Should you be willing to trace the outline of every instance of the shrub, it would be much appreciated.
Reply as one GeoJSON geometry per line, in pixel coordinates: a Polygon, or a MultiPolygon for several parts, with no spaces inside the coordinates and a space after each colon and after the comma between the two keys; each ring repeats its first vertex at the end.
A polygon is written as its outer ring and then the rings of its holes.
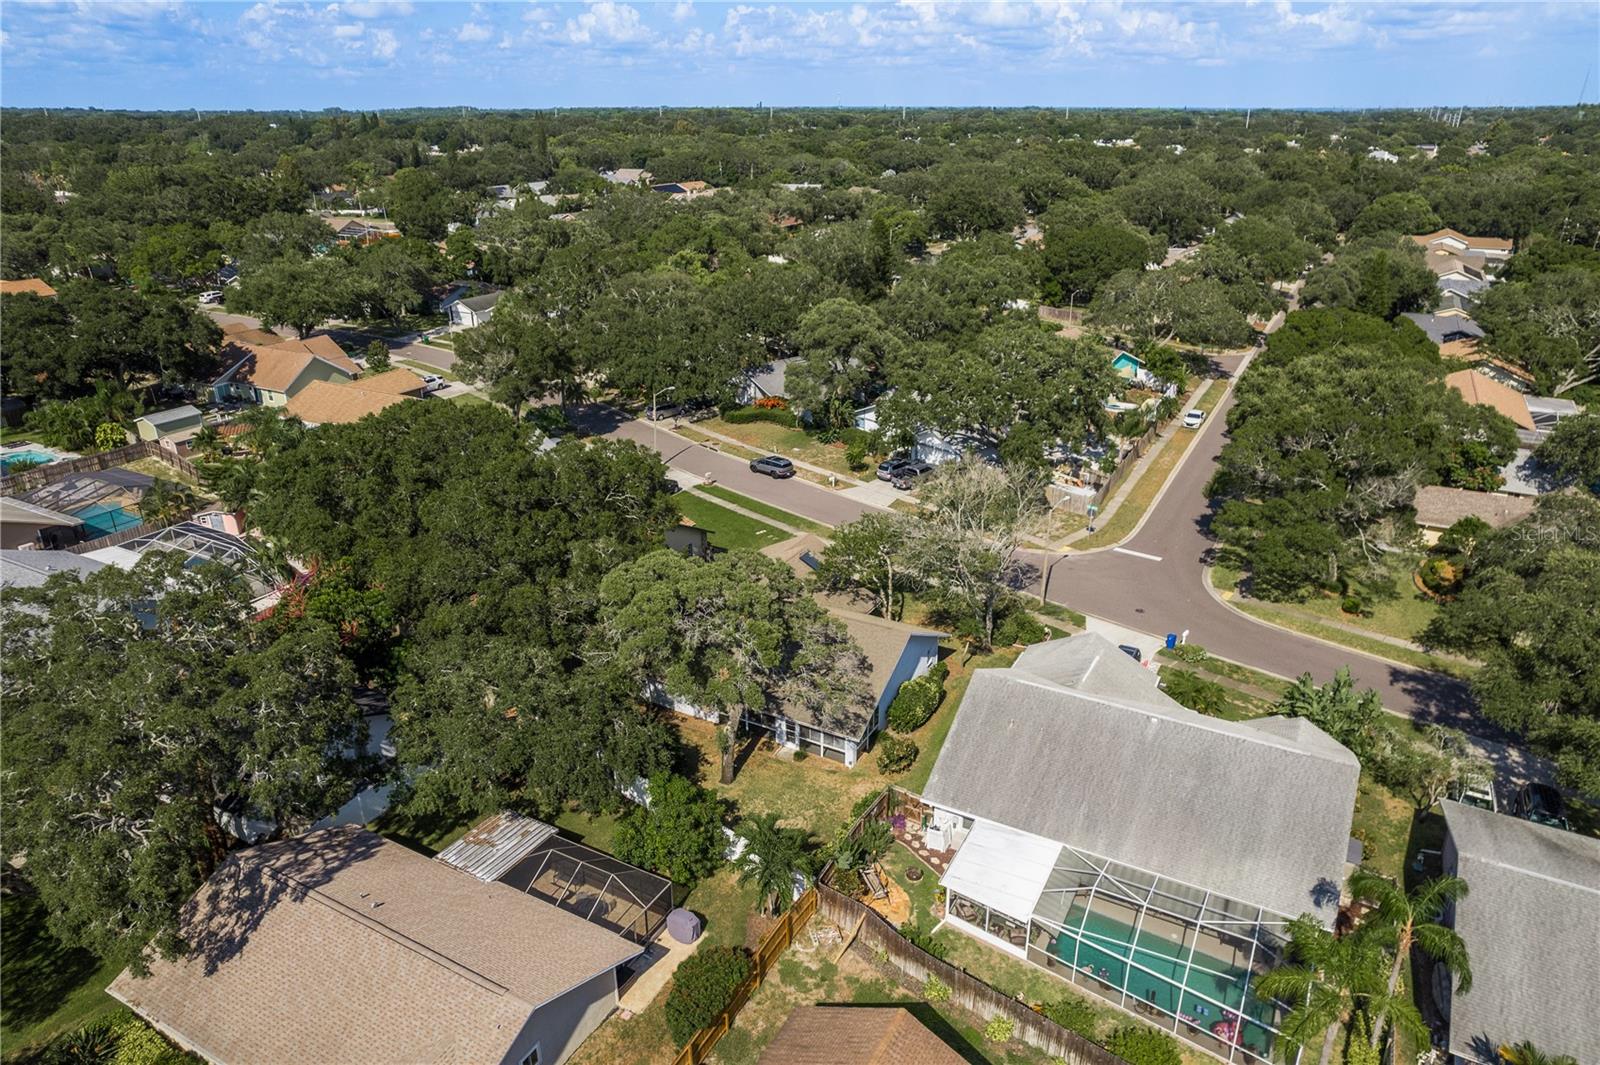
{"type": "Polygon", "coordinates": [[[1126,1025],[1116,1029],[1106,1043],[1107,1049],[1130,1065],[1182,1065],[1182,1055],[1178,1045],[1174,1039],[1152,1028],[1142,1025],[1126,1025]]]}
{"type": "Polygon", "coordinates": [[[893,831],[887,823],[882,821],[871,821],[864,825],[856,841],[858,846],[866,861],[879,861],[893,843],[893,831]]]}
{"type": "Polygon", "coordinates": [[[845,454],[846,462],[850,469],[858,471],[864,469],[866,465],[867,450],[865,444],[859,440],[847,444],[845,454]]]}
{"type": "Polygon", "coordinates": [[[683,1046],[701,1029],[712,1023],[728,1005],[738,987],[750,972],[750,958],[743,949],[731,947],[703,948],[687,958],[677,968],[665,1007],[668,1026],[676,1045],[683,1046]]]}
{"type": "Polygon", "coordinates": [[[1011,1017],[1003,1015],[996,1015],[987,1022],[984,1029],[984,1037],[988,1042],[1002,1043],[1010,1041],[1015,1033],[1015,1022],[1011,1017]]]}
{"type": "Polygon", "coordinates": [[[892,735],[884,735],[880,741],[877,764],[880,771],[886,773],[898,773],[909,769],[915,762],[919,753],[919,748],[915,742],[892,735]]]}
{"type": "Polygon", "coordinates": [[[808,752],[801,748],[796,748],[792,753],[793,760],[797,762],[805,760],[808,756],[808,752]]]}
{"type": "Polygon", "coordinates": [[[1425,588],[1436,594],[1445,594],[1454,589],[1461,577],[1456,565],[1449,559],[1433,555],[1425,560],[1419,570],[1419,576],[1425,588]]]}
{"type": "Polygon", "coordinates": [[[931,672],[921,677],[911,679],[902,684],[888,710],[888,726],[897,733],[910,733],[925,724],[935,711],[943,697],[942,680],[935,680],[931,672]]]}
{"type": "Polygon", "coordinates": [[[936,976],[930,975],[925,982],[923,988],[923,997],[927,1002],[935,1004],[946,1001],[951,997],[951,989],[936,976]]]}
{"type": "Polygon", "coordinates": [[[792,428],[798,426],[798,419],[792,411],[785,409],[766,409],[751,407],[744,407],[725,412],[722,419],[730,424],[746,424],[756,422],[768,422],[792,428]]]}
{"type": "Polygon", "coordinates": [[[831,886],[841,893],[851,897],[858,897],[864,894],[865,890],[864,882],[859,870],[853,867],[847,868],[836,865],[831,874],[831,886]]]}
{"type": "Polygon", "coordinates": [[[780,410],[787,409],[788,405],[787,400],[781,397],[761,397],[756,399],[752,405],[754,408],[762,410],[780,410]]]}
{"type": "Polygon", "coordinates": [[[1048,630],[1024,608],[1018,608],[1013,610],[997,623],[994,636],[994,644],[1001,647],[1016,644],[1028,645],[1045,641],[1051,636],[1048,630]]]}
{"type": "Polygon", "coordinates": [[[1043,1010],[1045,1016],[1062,1027],[1092,1039],[1095,1035],[1097,1024],[1097,1016],[1095,1010],[1087,1003],[1077,998],[1065,998],[1046,1005],[1043,1010]]]}
{"type": "Polygon", "coordinates": [[[874,803],[882,792],[882,788],[862,796],[852,806],[847,825],[853,823],[874,803]]]}
{"type": "Polygon", "coordinates": [[[1363,602],[1359,597],[1353,596],[1347,596],[1342,600],[1341,609],[1344,613],[1360,615],[1363,610],[1363,602]]]}
{"type": "Polygon", "coordinates": [[[124,1022],[119,1022],[116,1027],[116,1049],[110,1060],[112,1065],[182,1065],[190,1059],[171,1044],[156,1030],[137,1018],[131,1016],[124,1022]]]}
{"type": "Polygon", "coordinates": [[[1201,713],[1215,716],[1221,713],[1227,704],[1226,690],[1219,684],[1201,677],[1195,673],[1183,670],[1168,668],[1161,673],[1161,687],[1170,697],[1184,706],[1201,713]]]}
{"type": "Polygon", "coordinates": [[[945,942],[937,938],[933,933],[925,931],[914,921],[907,921],[899,927],[900,934],[917,947],[939,960],[945,960],[948,954],[948,947],[945,942]]]}
{"type": "Polygon", "coordinates": [[[1183,643],[1176,646],[1169,652],[1172,656],[1183,662],[1191,664],[1197,664],[1206,660],[1208,655],[1204,648],[1195,644],[1183,643]]]}
{"type": "Polygon", "coordinates": [[[939,660],[933,665],[925,676],[936,679],[938,683],[942,686],[949,676],[949,666],[945,660],[939,660]]]}

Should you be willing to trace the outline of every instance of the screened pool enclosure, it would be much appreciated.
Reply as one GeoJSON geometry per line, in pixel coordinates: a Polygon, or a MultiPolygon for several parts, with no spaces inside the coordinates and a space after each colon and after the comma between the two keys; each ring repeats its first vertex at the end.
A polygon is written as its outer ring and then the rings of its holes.
{"type": "Polygon", "coordinates": [[[995,938],[1034,963],[1230,1061],[1271,1061],[1283,1006],[1254,996],[1251,982],[1278,964],[1285,948],[1286,917],[1062,846],[1032,877],[1025,861],[997,874],[998,894],[981,889],[982,870],[959,867],[965,845],[948,875],[948,915],[995,938]],[[1030,913],[1005,913],[995,907],[1009,896],[1011,909],[1022,910],[1014,901],[1038,889],[1030,913]],[[968,884],[971,895],[959,893],[968,884]]]}

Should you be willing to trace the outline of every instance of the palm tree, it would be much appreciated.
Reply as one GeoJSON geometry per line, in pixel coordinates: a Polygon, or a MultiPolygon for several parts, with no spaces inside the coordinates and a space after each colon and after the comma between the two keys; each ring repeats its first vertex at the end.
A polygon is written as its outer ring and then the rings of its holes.
{"type": "Polygon", "coordinates": [[[1498,1056],[1505,1065],[1579,1065],[1577,1059],[1568,1055],[1547,1055],[1526,1040],[1513,1045],[1503,1045],[1498,1048],[1498,1056]]]}
{"type": "Polygon", "coordinates": [[[764,910],[775,914],[783,913],[793,899],[793,884],[796,877],[809,878],[814,870],[814,860],[811,852],[809,835],[805,830],[779,827],[777,813],[768,813],[743,820],[738,832],[747,845],[737,860],[739,884],[754,883],[761,893],[764,910]]]}
{"type": "Polygon", "coordinates": [[[1414,1005],[1387,992],[1388,957],[1379,937],[1356,934],[1336,936],[1308,915],[1290,922],[1289,962],[1255,980],[1256,994],[1294,1004],[1280,1027],[1287,1047],[1305,1047],[1322,1036],[1321,1065],[1330,1063],[1340,1027],[1352,1023],[1358,1015],[1376,1027],[1386,1020],[1409,1032],[1426,1033],[1426,1027],[1414,1005]]]}
{"type": "MultiPolygon", "coordinates": [[[[1381,937],[1393,955],[1387,987],[1390,997],[1399,993],[1403,965],[1414,944],[1435,961],[1446,965],[1456,978],[1458,992],[1470,992],[1472,977],[1466,947],[1458,932],[1439,922],[1447,907],[1468,893],[1468,884],[1458,876],[1441,876],[1423,883],[1411,894],[1387,878],[1365,869],[1358,869],[1350,878],[1349,885],[1352,897],[1370,902],[1375,908],[1363,922],[1362,933],[1381,937]]],[[[1382,1033],[1380,1025],[1374,1025],[1369,1037],[1371,1046],[1377,1047],[1382,1033]]]]}
{"type": "Polygon", "coordinates": [[[190,439],[190,446],[192,450],[199,453],[204,459],[213,461],[217,459],[221,449],[222,441],[221,435],[216,425],[207,423],[190,439]]]}

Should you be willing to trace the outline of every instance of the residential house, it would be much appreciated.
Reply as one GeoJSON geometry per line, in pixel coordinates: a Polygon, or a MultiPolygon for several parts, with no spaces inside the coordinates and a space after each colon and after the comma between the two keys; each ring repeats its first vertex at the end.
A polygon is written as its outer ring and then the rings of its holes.
{"type": "Polygon", "coordinates": [[[1479,256],[1490,262],[1498,262],[1509,258],[1514,249],[1514,242],[1508,239],[1468,236],[1450,228],[1442,228],[1431,233],[1411,236],[1411,239],[1426,250],[1442,249],[1463,256],[1479,256]]]}
{"type": "Polygon", "coordinates": [[[446,308],[449,318],[451,331],[476,327],[489,321],[496,305],[503,293],[498,290],[474,296],[465,296],[449,302],[446,308]]]}
{"type": "Polygon", "coordinates": [[[708,531],[696,526],[686,518],[680,518],[679,523],[665,532],[665,546],[669,549],[689,557],[707,559],[711,554],[708,531]]]}
{"type": "Polygon", "coordinates": [[[739,403],[749,405],[760,399],[768,398],[787,399],[786,374],[788,367],[797,360],[789,358],[772,360],[762,365],[741,371],[736,383],[736,397],[739,403]]]}
{"type": "Polygon", "coordinates": [[[438,854],[436,860],[460,870],[486,883],[497,883],[534,896],[635,943],[645,945],[659,933],[673,907],[673,883],[668,879],[624,862],[594,848],[562,837],[555,826],[517,813],[501,811],[484,818],[455,843],[438,854]]]}
{"type": "Polygon", "coordinates": [[[193,405],[184,405],[175,408],[143,415],[135,419],[134,426],[138,438],[147,442],[165,439],[184,440],[191,438],[202,428],[203,421],[201,412],[193,405]]]}
{"type": "Polygon", "coordinates": [[[1523,519],[1533,512],[1536,501],[1528,495],[1472,491],[1459,488],[1439,486],[1424,486],[1417,488],[1413,505],[1416,512],[1416,523],[1423,531],[1424,542],[1431,545],[1437,543],[1442,533],[1463,518],[1474,517],[1484,521],[1492,528],[1502,528],[1523,519]]]}
{"type": "Polygon", "coordinates": [[[1448,309],[1465,310],[1471,307],[1481,291],[1490,286],[1492,280],[1486,272],[1486,260],[1481,256],[1475,256],[1470,259],[1452,251],[1441,248],[1429,248],[1425,255],[1425,261],[1436,277],[1436,286],[1440,296],[1441,307],[1448,309]]]}
{"type": "Polygon", "coordinates": [[[1416,312],[1407,313],[1402,316],[1420,327],[1437,346],[1454,341],[1480,340],[1486,333],[1464,310],[1445,310],[1435,314],[1416,312]]]}
{"type": "Polygon", "coordinates": [[[617,968],[640,955],[641,946],[539,897],[503,883],[487,882],[356,826],[338,826],[232,853],[180,912],[179,931],[190,950],[175,961],[152,957],[147,978],[125,970],[107,990],[182,1048],[217,1065],[276,1062],[333,1062],[380,1065],[401,1061],[468,1061],[520,1065],[561,1065],[617,1005],[617,968]]]}
{"type": "Polygon", "coordinates": [[[1398,163],[1399,157],[1395,154],[1386,150],[1374,147],[1368,150],[1366,157],[1371,160],[1387,163],[1398,163]]]}
{"type": "Polygon", "coordinates": [[[1560,420],[1579,415],[1583,410],[1573,401],[1559,398],[1528,395],[1523,398],[1534,425],[1535,433],[1548,434],[1560,420]]]}
{"type": "Polygon", "coordinates": [[[1512,495],[1536,497],[1556,490],[1562,486],[1563,480],[1548,467],[1534,458],[1533,450],[1526,447],[1519,447],[1511,458],[1499,471],[1504,483],[1497,491],[1512,495]]]}
{"type": "Polygon", "coordinates": [[[1333,927],[1350,856],[1350,831],[1360,769],[1356,757],[1306,719],[1274,716],[1235,722],[1197,714],[1157,690],[1157,677],[1096,633],[1028,647],[1011,668],[976,671],[922,794],[926,809],[909,817],[929,851],[945,854],[946,926],[1028,962],[1230,1061],[1271,1063],[1287,1006],[1254,994],[1253,982],[1286,958],[1288,924],[1299,915],[1333,927]]]}
{"type": "Polygon", "coordinates": [[[797,1006],[761,1054],[760,1065],[831,1065],[840,1061],[856,1065],[959,1065],[967,1060],[936,1035],[903,1006],[875,1007],[820,1005],[797,1006]]]}
{"type": "Polygon", "coordinates": [[[1600,840],[1448,800],[1442,806],[1447,831],[1441,854],[1445,873],[1463,878],[1471,888],[1446,917],[1467,945],[1472,965],[1471,991],[1455,994],[1445,972],[1433,983],[1434,999],[1449,1020],[1448,1050],[1455,1062],[1500,1065],[1499,1047],[1528,1041],[1552,1059],[1565,1055],[1579,1062],[1600,1062],[1600,1025],[1597,1021],[1595,994],[1600,974],[1600,840]]]}
{"type": "Polygon", "coordinates": [[[1436,158],[1440,147],[1436,144],[1427,143],[1414,145],[1415,151],[1425,159],[1431,160],[1436,158]]]}
{"type": "Polygon", "coordinates": [[[701,180],[690,180],[685,181],[658,183],[650,185],[651,191],[668,194],[670,198],[676,201],[683,201],[711,194],[717,191],[706,182],[701,180]]]}
{"type": "Polygon", "coordinates": [[[402,369],[354,381],[317,380],[310,382],[288,401],[285,407],[285,414],[298,418],[308,426],[328,424],[349,424],[398,404],[420,397],[423,384],[421,377],[402,369]],[[396,378],[396,374],[404,374],[406,379],[396,378]]]}
{"type": "MultiPolygon", "coordinates": [[[[746,710],[742,716],[743,728],[769,737],[781,746],[799,749],[852,767],[887,723],[887,710],[904,682],[927,672],[936,662],[942,633],[828,605],[828,613],[843,626],[867,658],[866,698],[845,705],[809,706],[797,700],[775,701],[764,710],[746,710]]],[[[647,687],[646,696],[651,702],[703,720],[717,720],[720,715],[671,694],[660,683],[647,687]]]]}
{"type": "MultiPolygon", "coordinates": [[[[993,445],[973,435],[959,432],[947,434],[930,427],[918,427],[910,456],[917,461],[940,465],[958,460],[966,454],[974,454],[986,461],[998,462],[998,451],[993,445]]],[[[869,432],[878,430],[876,404],[858,409],[854,415],[853,423],[856,428],[869,432]]]]}
{"type": "Polygon", "coordinates": [[[1520,393],[1504,384],[1474,370],[1467,369],[1454,372],[1445,377],[1445,384],[1456,390],[1467,402],[1491,407],[1511,420],[1521,429],[1530,431],[1534,430],[1534,421],[1529,412],[1526,398],[1520,393]]]}
{"type": "Polygon", "coordinates": [[[12,295],[29,294],[44,297],[53,297],[57,295],[56,290],[40,278],[25,278],[21,279],[0,279],[0,295],[12,295]]]}
{"type": "Polygon", "coordinates": [[[618,168],[610,171],[601,170],[600,176],[609,183],[632,186],[647,186],[653,182],[653,175],[647,170],[640,168],[618,168]]]}
{"type": "Polygon", "coordinates": [[[252,607],[258,614],[267,610],[278,602],[281,592],[279,576],[260,560],[254,541],[215,527],[219,522],[186,520],[146,532],[120,544],[88,551],[85,556],[104,564],[129,570],[151,551],[173,552],[183,556],[186,568],[218,562],[234,570],[249,592],[252,607]]]}
{"type": "Polygon", "coordinates": [[[103,568],[104,563],[73,552],[12,548],[0,549],[0,586],[10,589],[41,587],[52,577],[59,573],[70,572],[78,574],[80,578],[103,568]]]}
{"type": "Polygon", "coordinates": [[[382,239],[400,237],[398,226],[388,220],[366,216],[325,215],[321,218],[330,228],[336,241],[343,243],[369,244],[382,239]]]}
{"type": "Polygon", "coordinates": [[[10,496],[0,496],[0,549],[36,548],[57,549],[80,542],[85,538],[85,524],[82,518],[62,510],[53,509],[10,496]]]}
{"type": "Polygon", "coordinates": [[[229,367],[209,386],[213,400],[220,403],[236,400],[268,406],[283,406],[311,381],[349,381],[362,371],[329,337],[321,336],[305,341],[283,340],[279,343],[265,346],[231,341],[224,346],[222,355],[229,367]]]}

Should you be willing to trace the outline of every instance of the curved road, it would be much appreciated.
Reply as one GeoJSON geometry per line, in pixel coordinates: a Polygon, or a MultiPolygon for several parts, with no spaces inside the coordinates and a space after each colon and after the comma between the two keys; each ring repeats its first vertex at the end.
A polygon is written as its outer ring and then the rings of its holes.
{"type": "MultiPolygon", "coordinates": [[[[1502,731],[1477,714],[1466,682],[1449,676],[1400,665],[1266,624],[1226,607],[1211,595],[1205,568],[1216,546],[1205,531],[1211,510],[1204,490],[1226,438],[1224,423],[1234,400],[1231,391],[1207,420],[1199,438],[1136,533],[1116,548],[1048,556],[1056,561],[1050,577],[1050,600],[1136,630],[1158,635],[1189,630],[1189,639],[1216,655],[1279,676],[1292,677],[1308,671],[1321,682],[1346,665],[1359,685],[1377,690],[1387,708],[1423,721],[1450,724],[1482,736],[1499,737],[1502,731]]],[[[1232,375],[1240,360],[1219,360],[1225,372],[1232,375]]]]}
{"type": "MultiPolygon", "coordinates": [[[[1292,677],[1308,671],[1321,682],[1346,665],[1360,686],[1376,689],[1388,709],[1423,721],[1450,724],[1490,738],[1504,738],[1501,730],[1477,715],[1465,681],[1400,665],[1263,623],[1224,606],[1208,590],[1205,566],[1216,546],[1204,532],[1210,508],[1204,489],[1225,439],[1224,422],[1234,400],[1231,391],[1210,415],[1195,444],[1136,533],[1117,548],[1059,554],[1024,553],[1035,590],[1041,565],[1051,561],[1050,600],[1135,630],[1156,635],[1189,630],[1189,639],[1216,655],[1279,676],[1292,677]]],[[[878,509],[798,479],[778,481],[749,472],[746,461],[706,449],[648,421],[631,419],[617,410],[597,404],[581,408],[574,419],[590,433],[634,441],[659,451],[668,465],[713,478],[740,493],[833,526],[878,509]]],[[[1217,370],[1231,378],[1241,361],[1240,357],[1216,359],[1217,370]]]]}

